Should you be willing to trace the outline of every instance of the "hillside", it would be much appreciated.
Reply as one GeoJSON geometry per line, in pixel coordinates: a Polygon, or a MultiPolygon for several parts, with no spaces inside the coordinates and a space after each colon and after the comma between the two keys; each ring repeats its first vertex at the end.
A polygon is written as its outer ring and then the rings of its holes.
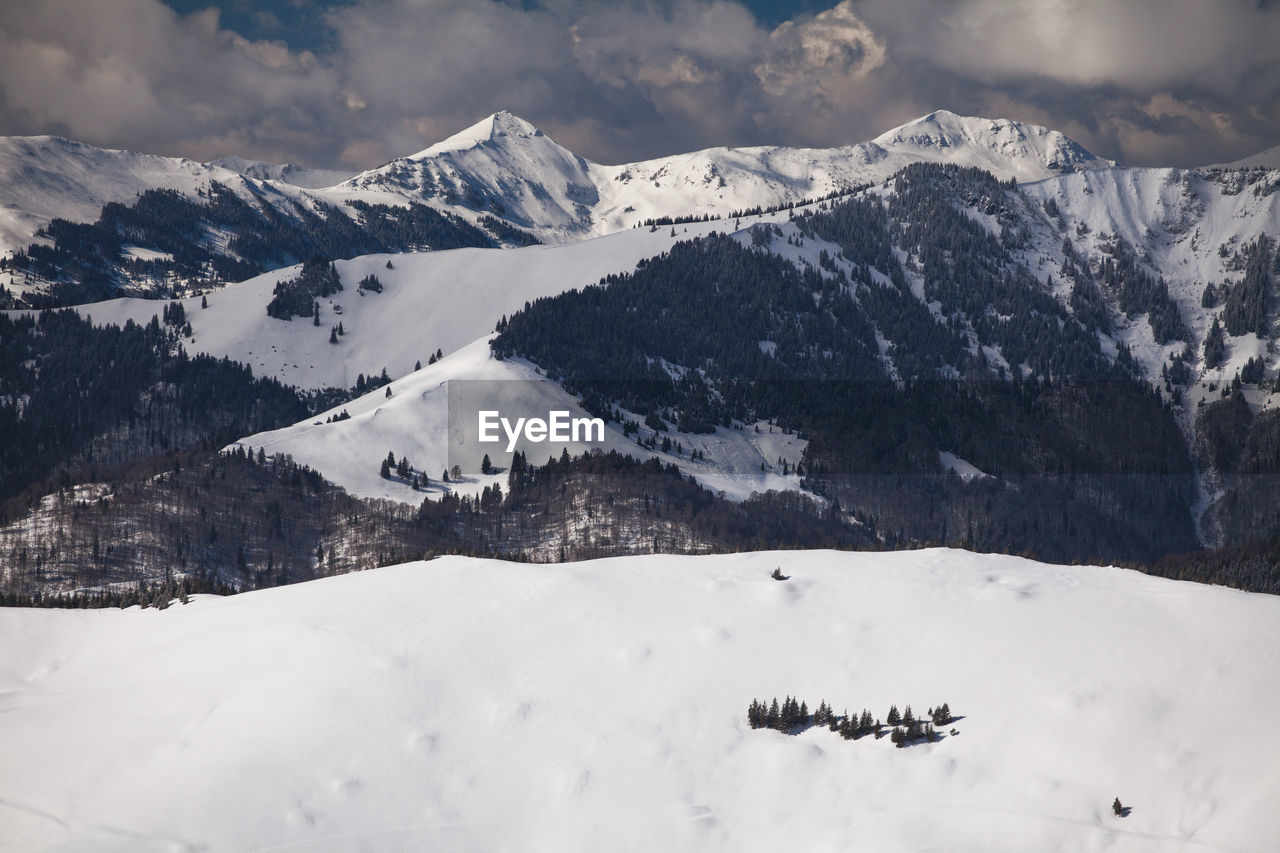
{"type": "MultiPolygon", "coordinates": [[[[305,388],[353,388],[362,375],[401,379],[439,350],[449,355],[488,337],[503,317],[515,317],[528,303],[627,274],[639,267],[684,276],[666,303],[625,307],[653,319],[678,310],[684,322],[629,342],[633,350],[684,372],[712,352],[695,349],[735,332],[743,336],[730,363],[722,351],[707,376],[732,378],[924,379],[1036,377],[1073,380],[1128,377],[1150,385],[1170,411],[1137,430],[1138,408],[1093,412],[1078,428],[1068,424],[1082,413],[1068,404],[1050,418],[1020,424],[1009,434],[950,425],[921,445],[915,429],[888,458],[916,457],[892,473],[941,474],[952,459],[981,471],[1011,474],[1107,473],[1130,436],[1162,436],[1175,424],[1183,439],[1128,461],[1145,472],[1182,473],[1196,459],[1196,483],[1170,482],[1168,499],[1140,498],[1164,506],[1145,521],[1131,552],[1089,508],[1083,516],[1049,509],[1073,498],[1057,491],[1017,505],[1043,507],[1031,534],[1003,532],[1015,507],[994,508],[998,524],[977,538],[988,548],[1037,548],[1063,559],[1148,559],[1201,542],[1242,544],[1271,530],[1272,520],[1233,509],[1193,529],[1212,507],[1270,500],[1220,465],[1213,423],[1223,409],[1222,392],[1241,371],[1250,413],[1269,413],[1278,400],[1266,335],[1228,329],[1219,361],[1209,364],[1203,340],[1248,265],[1254,246],[1280,219],[1274,194],[1238,188],[1220,174],[1111,168],[1087,170],[1014,187],[984,173],[922,162],[849,199],[738,219],[636,229],[558,246],[368,256],[335,264],[346,291],[321,300],[319,323],[266,316],[271,290],[297,270],[280,270],[181,304],[192,328],[184,347],[245,362],[257,372],[305,388]],[[685,241],[737,226],[735,241],[787,259],[822,299],[802,338],[746,319],[767,296],[741,267],[711,315],[705,292],[684,312],[679,306],[707,282],[662,260],[685,241]],[[1072,537],[1072,527],[1093,531],[1098,544],[1046,551],[1045,523],[1072,537]],[[1048,450],[1062,424],[1088,437],[1048,450]],[[1202,304],[1205,282],[1216,280],[1219,297],[1211,309],[1202,304]],[[796,345],[824,352],[816,374],[796,345]],[[351,287],[369,274],[379,277],[380,293],[351,287]],[[835,345],[827,314],[851,338],[835,345]],[[696,348],[663,348],[672,334],[696,348]],[[1168,515],[1172,503],[1186,506],[1184,520],[1168,515]],[[1039,445],[1011,456],[1011,447],[1039,445]]],[[[419,502],[419,495],[375,475],[386,453],[408,454],[434,474],[447,461],[438,434],[419,426],[443,421],[444,394],[386,402],[380,389],[350,411],[371,416],[326,425],[344,406],[270,435],[244,437],[242,444],[291,454],[357,494],[419,502]]],[[[638,330],[632,313],[580,327],[564,324],[582,312],[567,305],[510,349],[560,378],[574,379],[573,361],[624,379],[631,368],[598,352],[638,330]],[[558,341],[559,356],[526,348],[539,339],[558,341]]],[[[797,450],[764,453],[729,429],[709,446],[683,425],[671,442],[709,456],[696,466],[682,453],[670,458],[711,488],[740,498],[763,488],[800,488],[802,479],[775,471],[797,450]]],[[[994,510],[986,491],[998,482],[971,480],[946,513],[891,528],[909,542],[974,541],[994,510]]],[[[870,516],[899,518],[925,495],[866,500],[867,488],[808,482],[807,487],[870,516]]],[[[879,401],[884,426],[833,440],[836,446],[872,446],[902,429],[895,415],[927,421],[929,408],[879,401]]],[[[84,306],[96,322],[145,322],[156,309],[151,300],[130,299],[84,306]]],[[[515,377],[529,372],[470,356],[446,369],[450,379],[515,377]]],[[[744,423],[781,418],[813,428],[805,405],[727,412],[744,423]]],[[[981,402],[982,417],[1016,423],[1002,403],[981,402]]],[[[609,446],[646,455],[613,424],[609,446]]],[[[1132,494],[1103,501],[1105,518],[1134,503],[1132,494]]],[[[1273,279],[1274,250],[1259,252],[1261,279],[1273,279]]],[[[654,408],[619,400],[638,422],[654,408]]],[[[437,155],[478,143],[468,138],[439,147],[437,155]]],[[[1275,466],[1258,456],[1257,474],[1275,466]]],[[[777,302],[764,309],[784,317],[777,302]]]]}
{"type": "Polygon", "coordinates": [[[1280,826],[1270,804],[1280,792],[1280,752],[1265,711],[1280,702],[1280,601],[1272,597],[1157,579],[1111,568],[1052,567],[1014,558],[933,550],[892,554],[774,553],[711,557],[636,557],[549,567],[444,558],[222,599],[202,596],[160,612],[0,610],[0,691],[6,696],[0,784],[4,850],[351,849],[759,850],[800,849],[951,850],[1269,851],[1280,826]],[[923,709],[946,702],[957,717],[938,742],[894,749],[888,737],[847,741],[819,727],[795,735],[747,727],[751,699],[777,695],[885,716],[890,704],[923,709]],[[1121,819],[1110,810],[1117,796],[1132,811],[1121,819]],[[776,566],[792,580],[770,580],[776,566]]]}
{"type": "MultiPolygon", "coordinates": [[[[183,351],[227,358],[307,392],[309,418],[265,434],[239,435],[238,446],[289,454],[356,496],[420,504],[411,480],[380,477],[379,465],[392,452],[433,477],[459,461],[467,474],[449,492],[476,495],[502,475],[481,476],[477,452],[455,460],[444,437],[445,379],[529,379],[540,402],[612,417],[604,447],[669,462],[734,501],[766,489],[802,490],[886,547],[948,543],[1070,560],[1150,560],[1203,545],[1250,545],[1280,529],[1276,336],[1280,172],[1128,168],[1094,157],[1060,133],[1017,123],[937,112],[857,146],[820,152],[785,149],[715,149],[623,167],[599,167],[567,151],[529,124],[505,112],[386,167],[316,192],[237,177],[262,215],[283,199],[328,212],[273,220],[275,230],[214,244],[253,251],[254,263],[324,244],[340,289],[281,309],[276,292],[314,266],[284,266],[178,302],[182,319],[173,330],[183,351]],[[514,222],[554,244],[493,249],[514,222]],[[605,385],[633,378],[660,383],[648,396],[605,385]],[[795,383],[863,381],[814,395],[795,383]],[[794,384],[770,396],[746,389],[760,380],[794,384]],[[648,217],[683,215],[698,220],[631,228],[648,217]],[[723,212],[785,206],[716,220],[723,212]],[[839,190],[844,194],[816,203],[794,203],[839,190]]],[[[201,196],[165,195],[147,222],[154,227],[172,209],[238,223],[250,204],[230,189],[201,196]]],[[[161,308],[154,299],[126,298],[80,305],[95,323],[147,323],[161,308]]],[[[142,203],[85,232],[114,246],[142,203]]],[[[0,388],[0,401],[15,418],[26,417],[24,390],[0,388]]],[[[248,263],[225,255],[176,253],[173,264],[248,263]]],[[[191,449],[173,436],[150,431],[146,448],[191,449]]],[[[120,243],[138,270],[150,248],[120,243]]],[[[560,448],[526,448],[535,464],[560,448]]],[[[134,458],[115,440],[113,459],[128,465],[134,458]]],[[[73,452],[67,463],[94,458],[90,447],[73,452]]]]}

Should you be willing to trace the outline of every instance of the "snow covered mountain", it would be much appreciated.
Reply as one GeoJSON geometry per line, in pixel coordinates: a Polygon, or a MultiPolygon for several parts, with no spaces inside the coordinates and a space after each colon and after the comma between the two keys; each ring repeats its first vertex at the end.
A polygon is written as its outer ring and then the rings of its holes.
{"type": "Polygon", "coordinates": [[[542,566],[448,557],[225,598],[202,596],[163,611],[0,609],[0,645],[2,850],[454,850],[773,851],[785,849],[1121,851],[1271,851],[1280,828],[1275,802],[1280,753],[1267,711],[1280,703],[1280,599],[1105,568],[1051,566],[1011,557],[930,550],[898,553],[781,552],[702,557],[648,556],[542,566]],[[747,726],[748,703],[788,695],[856,714],[864,707],[883,721],[891,705],[917,713],[945,702],[957,717],[937,742],[894,749],[889,737],[847,740],[819,726],[793,734],[747,726]],[[1132,812],[1113,815],[1116,797],[1132,812]],[[792,580],[769,579],[778,567],[792,580]]]}
{"type": "Polygon", "coordinates": [[[238,189],[243,178],[231,169],[184,159],[97,148],[55,136],[0,137],[0,254],[5,254],[30,245],[37,231],[56,217],[76,222],[93,222],[107,203],[131,204],[142,191],[168,188],[190,196],[213,180],[238,189]]]}
{"type": "Polygon", "coordinates": [[[206,164],[186,159],[99,148],[56,136],[0,137],[0,255],[28,246],[38,230],[57,217],[80,223],[93,222],[108,203],[132,204],[143,191],[163,189],[173,190],[192,198],[214,180],[245,196],[251,195],[244,178],[257,182],[272,181],[292,187],[324,187],[343,181],[350,173],[260,162],[229,156],[206,164]]]}
{"type": "Polygon", "coordinates": [[[947,162],[987,169],[1001,178],[1032,181],[1067,172],[1108,168],[1115,164],[1097,157],[1056,131],[1012,121],[964,117],[939,111],[885,133],[871,142],[831,149],[801,149],[780,147],[716,148],[635,163],[608,166],[592,163],[568,151],[527,122],[507,112],[499,112],[439,144],[356,177],[325,193],[332,199],[354,190],[372,193],[368,198],[390,204],[397,197],[488,211],[553,242],[615,232],[660,217],[727,216],[733,211],[795,203],[884,179],[910,162],[947,162]]]}
{"type": "MultiPolygon", "coordinates": [[[[483,344],[502,317],[514,314],[528,302],[629,272],[642,260],[662,255],[679,242],[741,225],[737,240],[779,254],[797,267],[859,279],[861,268],[842,245],[806,232],[806,216],[814,207],[723,221],[698,222],[654,229],[640,228],[557,246],[368,256],[336,264],[348,291],[321,301],[320,324],[278,321],[264,312],[276,282],[296,274],[292,268],[270,273],[210,295],[182,300],[192,333],[183,343],[188,350],[233,358],[263,374],[303,388],[352,387],[359,372],[371,377],[383,370],[399,381],[439,348],[449,356],[464,349],[471,354],[446,365],[428,367],[411,381],[415,400],[384,401],[380,389],[357,405],[371,417],[326,425],[333,411],[267,435],[244,436],[242,444],[291,454],[357,494],[418,502],[422,495],[375,474],[388,449],[407,452],[434,471],[444,463],[443,446],[418,424],[440,417],[443,400],[425,392],[447,374],[452,378],[524,376],[527,369],[487,359],[483,344]],[[381,278],[382,293],[355,291],[351,284],[371,274],[381,278]],[[337,345],[330,343],[330,330],[341,321],[346,332],[337,345]]],[[[1021,269],[1028,298],[1049,298],[1065,318],[1084,310],[1074,294],[1079,287],[1097,288],[1103,319],[1096,331],[1103,356],[1115,362],[1122,348],[1145,379],[1171,402],[1173,417],[1193,452],[1203,441],[1202,415],[1251,361],[1262,365],[1262,379],[1240,388],[1253,414],[1271,413],[1280,401],[1273,378],[1276,362],[1264,334],[1228,332],[1219,361],[1209,363],[1202,345],[1225,299],[1221,294],[1211,309],[1202,305],[1206,282],[1216,282],[1220,294],[1238,286],[1251,245],[1266,235],[1280,233],[1280,194],[1269,192],[1269,173],[1209,173],[1192,170],[1095,168],[1003,188],[971,190],[950,201],[1008,247],[1003,264],[1021,269]],[[1165,300],[1129,293],[1138,282],[1104,281],[1108,265],[1126,258],[1165,289],[1165,300]],[[1172,333],[1151,318],[1171,311],[1184,331],[1172,333]],[[1169,371],[1181,363],[1187,374],[1168,384],[1169,371]]],[[[738,497],[767,488],[800,488],[798,476],[782,477],[778,460],[788,453],[765,455],[732,431],[723,431],[712,447],[688,432],[676,436],[685,449],[700,448],[709,458],[696,465],[686,456],[666,456],[715,491],[738,497]]],[[[961,308],[931,296],[938,270],[924,274],[922,248],[902,243],[899,257],[873,272],[875,282],[901,275],[932,314],[957,316],[961,308]]],[[[893,313],[873,316],[889,376],[906,369],[894,359],[914,358],[893,313]]],[[[124,299],[82,307],[97,322],[146,322],[157,309],[152,300],[124,299]]],[[[1227,480],[1209,458],[1200,461],[1202,499],[1195,516],[1226,495],[1227,480]]],[[[1005,340],[983,339],[983,353],[988,362],[1034,375],[1038,369],[1017,362],[1005,340]]],[[[902,136],[927,150],[952,150],[960,144],[921,132],[902,136]]],[[[981,469],[988,465],[956,447],[938,447],[938,458],[981,469]]],[[[438,147],[441,155],[486,147],[468,136],[438,147]]],[[[1223,534],[1212,522],[1198,534],[1208,541],[1239,540],[1244,533],[1223,534]]],[[[891,204],[896,190],[878,187],[868,194],[891,204]]],[[[632,441],[619,445],[647,457],[632,441]]],[[[531,133],[522,138],[530,145],[543,138],[531,133]]],[[[940,335],[921,329],[922,340],[940,335]]],[[[970,314],[970,324],[988,322],[970,314]]]]}
{"type": "Polygon", "coordinates": [[[361,174],[323,193],[334,201],[352,196],[392,204],[412,200],[491,213],[524,228],[531,228],[542,237],[559,235],[563,240],[591,233],[592,211],[600,197],[591,175],[589,163],[556,143],[531,124],[507,112],[500,112],[422,151],[361,174]]]}
{"type": "MultiPolygon", "coordinates": [[[[108,240],[90,255],[106,255],[117,286],[145,293],[183,293],[225,283],[226,278],[201,278],[199,270],[173,267],[173,248],[192,242],[215,255],[261,270],[281,265],[237,250],[234,240],[251,226],[244,220],[261,215],[259,230],[277,231],[283,222],[309,233],[317,228],[307,214],[323,218],[336,211],[368,229],[368,214],[359,205],[423,205],[481,228],[470,244],[521,242],[530,234],[545,242],[566,242],[627,229],[650,219],[702,216],[725,217],[735,211],[794,203],[884,179],[910,162],[946,162],[982,167],[1003,178],[1031,181],[1062,173],[1111,167],[1059,133],[1019,122],[962,117],[942,110],[861,144],[832,149],[718,148],[613,167],[592,163],[558,145],[530,123],[502,111],[422,151],[342,181],[343,173],[226,157],[211,164],[97,148],[52,137],[0,139],[0,256],[52,241],[59,251],[52,261],[41,251],[42,264],[21,258],[0,281],[19,295],[85,277],[82,238],[36,237],[55,218],[88,225],[100,217],[106,204],[136,205],[148,191],[174,190],[191,204],[172,220],[201,215],[200,208],[211,203],[210,184],[217,181],[247,205],[247,213],[208,221],[195,233],[158,233],[113,221],[108,231],[126,230],[131,241],[121,247],[108,240]],[[130,261],[160,262],[164,269],[130,266],[130,261]]],[[[361,250],[351,237],[331,228],[317,243],[349,255],[361,250]]],[[[387,248],[419,248],[421,241],[387,248]]]]}
{"type": "MultiPolygon", "coordinates": [[[[573,155],[526,122],[503,112],[417,154],[316,192],[232,175],[229,185],[258,209],[343,210],[364,222],[379,203],[388,228],[403,209],[443,212],[453,230],[491,223],[471,236],[493,244],[495,223],[525,227],[557,245],[365,255],[335,265],[346,291],[319,299],[316,320],[287,322],[266,314],[276,284],[298,274],[295,266],[277,269],[214,293],[183,298],[186,351],[229,357],[264,375],[304,389],[353,388],[360,374],[403,380],[439,348],[449,362],[412,379],[416,399],[384,403],[381,390],[357,404],[370,417],[326,425],[332,411],[266,435],[241,436],[242,444],[288,452],[357,494],[419,502],[420,495],[375,477],[388,448],[414,449],[432,467],[443,461],[431,435],[414,432],[417,419],[436,417],[438,376],[526,375],[533,365],[485,357],[484,345],[500,322],[537,300],[634,271],[644,261],[665,257],[679,242],[728,231],[739,244],[784,257],[820,291],[844,281],[842,324],[864,315],[875,351],[870,375],[889,379],[1076,375],[1072,371],[1131,370],[1159,394],[1196,465],[1201,542],[1241,541],[1266,520],[1216,521],[1213,505],[1239,505],[1233,459],[1259,465],[1280,395],[1275,379],[1274,236],[1280,232],[1280,172],[1125,168],[1094,157],[1059,133],[1009,121],[965,118],[939,111],[861,145],[824,151],[775,148],[716,149],[625,166],[603,167],[573,155]],[[853,208],[835,202],[728,219],[700,219],[746,208],[772,207],[858,186],[853,208]],[[862,210],[856,229],[814,231],[810,214],[831,215],[837,210],[862,210]],[[1248,419],[1237,433],[1223,399],[1240,374],[1248,419]],[[984,268],[1001,274],[957,288],[948,256],[964,261],[967,277],[984,268]],[[685,214],[699,220],[648,228],[630,227],[647,218],[685,214]],[[1241,316],[1249,288],[1253,325],[1228,322],[1226,313],[1241,316]],[[1204,344],[1221,321],[1221,344],[1211,358],[1204,344]],[[380,279],[380,292],[353,287],[367,275],[380,279]],[[1255,417],[1263,426],[1248,453],[1246,437],[1255,417]],[[979,229],[958,243],[944,242],[971,225],[979,229]],[[1001,301],[972,302],[976,293],[1004,294],[1001,301]],[[1055,329],[1035,325],[1052,314],[1055,329]]],[[[686,431],[672,434],[681,447],[705,450],[709,459],[669,458],[709,487],[739,498],[758,488],[799,488],[791,455],[768,455],[730,431],[713,447],[686,431]]],[[[153,300],[124,298],[80,307],[98,323],[146,323],[159,309],[153,300]]],[[[939,437],[940,445],[920,452],[944,469],[991,472],[996,461],[939,437]]],[[[134,170],[175,168],[198,193],[205,166],[168,161],[134,170]]],[[[778,341],[764,332],[748,348],[778,359],[778,341]]],[[[679,374],[697,367],[663,357],[662,364],[679,374]]],[[[929,535],[947,542],[955,523],[929,535]]],[[[147,247],[131,244],[126,249],[140,262],[147,247]]]]}

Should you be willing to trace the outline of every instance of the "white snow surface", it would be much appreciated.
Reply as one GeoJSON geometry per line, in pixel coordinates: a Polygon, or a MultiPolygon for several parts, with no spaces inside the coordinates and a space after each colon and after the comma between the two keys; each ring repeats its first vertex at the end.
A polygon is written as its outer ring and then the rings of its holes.
{"type": "MultiPolygon", "coordinates": [[[[393,383],[391,398],[383,388],[292,426],[243,438],[235,444],[268,454],[285,453],[323,473],[326,478],[358,496],[420,504],[424,498],[440,499],[446,491],[474,496],[493,484],[505,487],[511,457],[505,432],[498,443],[477,443],[478,424],[470,414],[480,408],[497,411],[514,424],[516,418],[548,418],[551,411],[568,411],[571,418],[591,418],[575,398],[521,359],[494,360],[486,337],[393,383]],[[407,483],[382,478],[378,470],[390,451],[433,481],[426,491],[416,491],[407,483]],[[462,468],[464,479],[442,483],[442,471],[456,464],[462,468]],[[501,470],[488,476],[480,472],[485,454],[501,470]],[[484,387],[449,385],[453,380],[485,381],[484,387]],[[451,403],[469,416],[450,421],[451,403]],[[351,418],[327,423],[327,418],[345,411],[351,418]],[[475,392],[485,405],[460,398],[475,392]]],[[[792,472],[784,476],[775,461],[781,456],[794,470],[808,441],[761,424],[761,430],[717,428],[714,434],[667,433],[683,446],[683,453],[650,451],[623,434],[620,424],[612,422],[605,425],[603,441],[554,443],[519,440],[514,448],[539,465],[567,450],[573,457],[592,450],[615,451],[640,459],[655,458],[678,467],[724,497],[742,501],[758,491],[799,489],[799,477],[792,472]],[[695,462],[689,458],[695,448],[707,458],[695,462]]],[[[649,438],[654,432],[642,426],[641,435],[649,438]]]]}
{"type": "Polygon", "coordinates": [[[939,461],[945,470],[956,473],[960,478],[966,481],[988,478],[992,476],[978,468],[968,461],[949,452],[939,451],[939,461]]]}
{"type": "Polygon", "coordinates": [[[787,552],[695,557],[656,555],[549,566],[447,557],[154,611],[0,610],[0,820],[3,851],[698,851],[1160,851],[1270,853],[1280,832],[1280,748],[1270,712],[1280,704],[1280,598],[1160,579],[1112,568],[1049,566],[1011,557],[930,550],[892,553],[787,552]],[[957,716],[957,735],[903,749],[870,737],[847,742],[822,728],[791,735],[747,727],[747,703],[789,694],[883,717],[891,703],[920,712],[945,700],[957,716]],[[1110,813],[1115,796],[1133,811],[1123,819],[1110,813]],[[776,566],[792,580],[769,579],[776,566]]]}

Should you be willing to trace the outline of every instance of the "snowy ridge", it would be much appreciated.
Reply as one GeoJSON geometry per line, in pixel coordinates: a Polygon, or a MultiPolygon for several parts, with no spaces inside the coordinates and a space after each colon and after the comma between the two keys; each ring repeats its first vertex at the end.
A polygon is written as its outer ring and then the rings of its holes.
{"type": "Polygon", "coordinates": [[[278,164],[254,160],[249,160],[236,156],[228,156],[211,161],[211,165],[229,169],[246,177],[261,181],[276,181],[299,187],[315,189],[331,186],[352,177],[350,172],[327,169],[316,169],[289,163],[278,164]]]}
{"type": "Polygon", "coordinates": [[[189,196],[216,180],[236,190],[245,182],[241,175],[229,168],[177,158],[102,149],[54,136],[30,137],[0,137],[0,254],[30,245],[36,231],[57,217],[80,223],[93,221],[108,202],[132,203],[140,192],[152,189],[172,189],[189,196]]]}
{"type": "Polygon", "coordinates": [[[653,555],[561,565],[529,565],[449,557],[169,608],[163,611],[0,610],[0,685],[7,721],[0,731],[1,850],[512,850],[611,851],[943,850],[965,853],[994,850],[1265,853],[1280,834],[1274,799],[1280,787],[1280,748],[1268,710],[1280,704],[1280,599],[1104,568],[1049,566],[1011,557],[930,550],[892,553],[782,552],[700,557],[653,555]],[[821,728],[790,735],[747,727],[750,700],[788,695],[885,717],[890,704],[924,710],[945,701],[960,718],[942,741],[895,750],[887,737],[846,741],[821,728]],[[1128,818],[1111,815],[1116,796],[1133,809],[1128,818]],[[792,580],[769,579],[778,567],[792,580]]]}
{"type": "Polygon", "coordinates": [[[1097,157],[1060,132],[1035,125],[1003,119],[990,119],[960,116],[947,110],[940,110],[882,134],[869,144],[896,158],[912,157],[932,162],[951,162],[985,169],[1002,178],[1015,177],[1020,181],[1034,181],[1057,174],[1114,167],[1115,162],[1097,157]]]}
{"type": "Polygon", "coordinates": [[[1253,168],[1280,169],[1280,144],[1268,149],[1232,162],[1212,165],[1204,168],[1209,169],[1217,168],[1226,169],[1253,168]]]}
{"type": "Polygon", "coordinates": [[[888,132],[872,142],[830,149],[809,149],[778,147],[716,148],[633,163],[609,166],[591,163],[560,146],[528,122],[502,111],[427,149],[356,177],[324,193],[335,200],[347,193],[365,193],[368,200],[394,204],[396,199],[455,204],[504,217],[552,242],[615,232],[652,218],[700,215],[726,216],[735,210],[792,203],[884,179],[912,161],[950,162],[987,169],[1003,179],[1039,180],[1068,171],[1111,168],[1115,163],[1096,157],[1057,131],[1011,121],[961,117],[943,110],[888,132]]]}
{"type": "Polygon", "coordinates": [[[0,137],[0,254],[27,247],[38,230],[54,218],[91,223],[107,202],[129,203],[146,190],[168,188],[192,197],[212,180],[221,182],[253,204],[269,199],[288,217],[290,200],[314,208],[323,203],[359,216],[346,205],[351,200],[403,206],[414,201],[457,214],[472,222],[489,215],[531,232],[545,242],[566,242],[631,228],[645,219],[694,215],[726,216],[734,210],[787,204],[883,179],[912,161],[937,161],[979,166],[1000,176],[1029,182],[1067,171],[1107,168],[1115,164],[1093,156],[1060,133],[1017,122],[960,117],[942,110],[889,132],[874,141],[832,149],[760,148],[718,148],[610,167],[592,163],[554,142],[528,121],[501,111],[428,148],[345,180],[346,173],[226,157],[207,165],[184,159],[100,149],[56,137],[0,137]]]}

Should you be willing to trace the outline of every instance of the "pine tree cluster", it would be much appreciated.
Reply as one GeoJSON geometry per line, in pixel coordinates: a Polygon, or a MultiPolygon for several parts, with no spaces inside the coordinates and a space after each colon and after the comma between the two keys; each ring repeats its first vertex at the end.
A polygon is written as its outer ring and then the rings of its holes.
{"type": "Polygon", "coordinates": [[[272,298],[266,307],[268,315],[277,319],[290,320],[295,316],[313,316],[315,324],[319,323],[319,304],[317,300],[344,290],[335,265],[322,255],[317,255],[308,260],[295,278],[278,282],[275,286],[272,298]]]}
{"type": "Polygon", "coordinates": [[[394,479],[407,484],[416,491],[429,488],[430,482],[424,470],[414,468],[406,456],[401,456],[398,462],[393,451],[389,451],[387,455],[380,463],[380,476],[384,479],[394,479]]]}
{"type": "Polygon", "coordinates": [[[1245,249],[1245,276],[1227,291],[1222,314],[1222,319],[1227,332],[1233,335],[1242,335],[1252,332],[1261,337],[1266,337],[1269,331],[1268,310],[1270,299],[1270,269],[1273,243],[1265,235],[1261,235],[1245,249]]]}
{"type": "MultiPolygon", "coordinates": [[[[886,733],[886,725],[864,708],[857,714],[837,714],[824,699],[810,715],[806,701],[787,695],[781,703],[775,696],[770,702],[753,699],[748,706],[747,720],[752,729],[770,729],[790,734],[798,733],[812,727],[825,727],[847,740],[854,740],[873,734],[877,740],[886,733]]],[[[916,718],[909,704],[902,713],[892,704],[886,718],[892,742],[900,748],[922,739],[932,743],[943,736],[936,729],[955,720],[946,702],[927,710],[928,721],[916,718]]]]}

